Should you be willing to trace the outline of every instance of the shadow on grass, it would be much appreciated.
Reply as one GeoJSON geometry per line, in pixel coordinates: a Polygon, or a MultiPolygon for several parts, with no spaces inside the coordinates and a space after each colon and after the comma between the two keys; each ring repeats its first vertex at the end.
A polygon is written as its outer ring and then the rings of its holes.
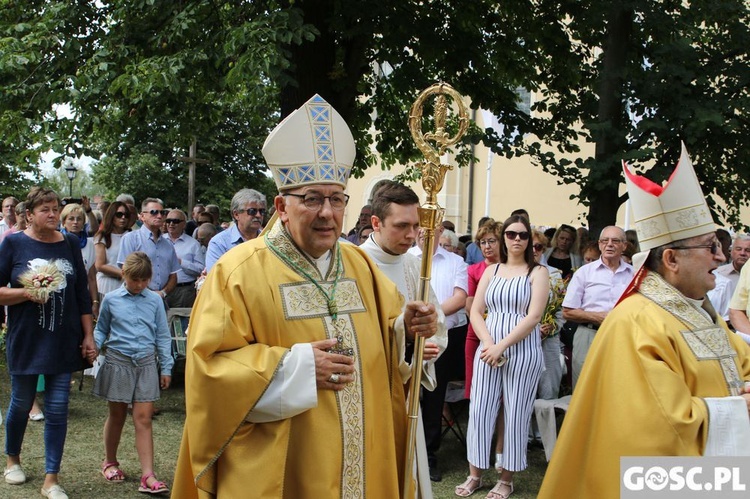
{"type": "MultiPolygon", "coordinates": [[[[107,483],[100,472],[104,455],[102,434],[107,412],[107,402],[92,395],[93,377],[84,377],[82,390],[79,390],[81,379],[80,373],[74,373],[75,385],[71,388],[69,414],[68,432],[60,475],[60,483],[72,499],[131,498],[145,498],[146,494],[139,493],[140,466],[134,443],[134,431],[131,417],[125,424],[118,453],[118,459],[126,476],[125,483],[107,483]]],[[[171,486],[179,448],[185,416],[184,405],[184,389],[179,379],[172,387],[162,392],[161,399],[156,405],[162,413],[153,420],[154,466],[157,477],[171,486]]],[[[22,464],[29,479],[25,485],[13,486],[0,482],[0,499],[39,499],[44,476],[44,450],[43,439],[44,423],[29,421],[21,454],[22,464]]],[[[0,365],[0,405],[5,416],[10,397],[10,384],[6,365],[0,365]]],[[[2,431],[3,451],[5,439],[5,430],[3,426],[2,431]]]]}
{"type": "MultiPolygon", "coordinates": [[[[60,476],[61,483],[72,499],[131,498],[144,498],[145,494],[138,493],[140,467],[134,444],[134,432],[131,418],[125,425],[117,458],[127,478],[125,483],[107,483],[99,471],[104,456],[102,436],[103,427],[107,414],[107,402],[91,395],[93,377],[84,378],[83,389],[79,390],[81,379],[79,372],[74,377],[75,383],[71,391],[68,433],[60,476]]],[[[162,413],[153,420],[154,455],[156,476],[171,486],[179,448],[185,416],[184,407],[184,388],[180,379],[175,379],[173,386],[162,393],[162,399],[156,404],[162,413]]],[[[29,481],[22,486],[11,486],[0,481],[0,499],[39,499],[44,474],[43,422],[29,421],[21,456],[29,481]]],[[[444,438],[438,457],[443,475],[442,482],[432,483],[435,499],[455,498],[454,489],[469,474],[465,448],[450,431],[444,438]]],[[[529,469],[515,475],[514,482],[516,490],[513,495],[514,499],[536,498],[547,464],[541,447],[531,446],[528,453],[529,469]]],[[[10,397],[9,378],[6,367],[0,364],[0,405],[5,415],[10,397]]],[[[487,470],[483,476],[484,486],[471,497],[483,498],[498,479],[494,470],[487,470]]],[[[462,427],[466,428],[468,410],[464,410],[459,417],[462,427]]]]}

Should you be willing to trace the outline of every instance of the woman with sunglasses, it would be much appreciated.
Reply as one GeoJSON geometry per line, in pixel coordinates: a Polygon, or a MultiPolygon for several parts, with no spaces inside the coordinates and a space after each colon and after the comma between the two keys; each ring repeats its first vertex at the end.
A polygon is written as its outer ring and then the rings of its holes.
{"type": "Polygon", "coordinates": [[[122,272],[116,262],[122,236],[129,230],[130,212],[128,205],[120,201],[115,201],[109,207],[105,213],[101,228],[94,238],[94,245],[96,257],[95,264],[97,272],[97,284],[99,291],[99,301],[108,293],[122,286],[122,272]]]}
{"type": "Polygon", "coordinates": [[[499,409],[502,407],[505,424],[502,436],[503,450],[499,480],[488,495],[488,499],[507,499],[513,492],[513,474],[527,467],[527,438],[533,404],[539,379],[543,366],[539,325],[548,297],[549,289],[549,275],[547,269],[534,261],[530,238],[531,229],[527,218],[517,215],[505,220],[500,251],[500,263],[488,266],[479,282],[470,315],[471,323],[481,343],[474,358],[469,420],[467,435],[467,454],[470,466],[470,475],[464,483],[455,488],[456,495],[463,497],[473,494],[481,485],[482,470],[489,468],[491,444],[499,409]]]}
{"type": "Polygon", "coordinates": [[[569,225],[562,224],[555,232],[551,242],[551,247],[544,254],[543,262],[551,266],[560,270],[564,279],[568,279],[574,271],[582,266],[582,259],[579,250],[578,234],[575,228],[569,225]]]}

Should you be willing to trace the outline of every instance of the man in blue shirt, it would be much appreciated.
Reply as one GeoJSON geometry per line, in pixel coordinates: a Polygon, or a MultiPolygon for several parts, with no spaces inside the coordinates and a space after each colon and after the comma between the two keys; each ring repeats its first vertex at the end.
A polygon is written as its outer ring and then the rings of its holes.
{"type": "Polygon", "coordinates": [[[173,209],[168,214],[166,220],[167,233],[162,236],[173,245],[181,267],[177,274],[177,282],[176,287],[166,300],[170,308],[191,308],[196,297],[195,282],[205,267],[205,254],[201,248],[201,244],[194,238],[186,234],[184,230],[187,217],[183,210],[173,209]]]}
{"type": "Polygon", "coordinates": [[[117,263],[121,267],[129,254],[135,251],[144,251],[152,261],[153,275],[148,287],[164,299],[175,287],[177,283],[177,273],[181,268],[173,245],[167,240],[161,237],[161,228],[168,211],[164,209],[162,201],[156,198],[146,198],[142,204],[140,218],[143,224],[140,228],[124,235],[121,240],[117,263]]]}
{"type": "Polygon", "coordinates": [[[253,189],[244,188],[237,192],[232,199],[231,204],[232,217],[235,222],[232,226],[213,237],[209,243],[206,256],[206,272],[208,272],[218,259],[231,248],[243,242],[257,237],[262,229],[266,212],[266,200],[263,194],[253,189]]]}

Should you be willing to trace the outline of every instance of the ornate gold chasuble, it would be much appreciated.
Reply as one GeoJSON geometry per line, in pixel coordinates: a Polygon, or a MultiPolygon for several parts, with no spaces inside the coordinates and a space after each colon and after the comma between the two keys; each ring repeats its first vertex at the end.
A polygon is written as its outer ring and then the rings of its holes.
{"type": "Polygon", "coordinates": [[[644,279],[639,288],[640,293],[679,319],[688,328],[679,332],[698,361],[718,361],[724,377],[729,394],[735,395],[739,393],[737,389],[744,386],[744,381],[740,378],[737,364],[738,354],[730,343],[725,324],[716,322],[718,316],[707,298],[704,302],[703,313],[694,306],[680,293],[656,274],[650,272],[644,279]]]}
{"type": "MultiPolygon", "coordinates": [[[[597,334],[586,359],[581,377],[574,393],[540,491],[538,498],[567,497],[601,499],[618,498],[620,491],[619,461],[621,456],[699,456],[703,454],[708,432],[708,411],[704,398],[729,396],[735,379],[750,379],[750,348],[720,320],[717,325],[655,273],[648,273],[637,292],[625,299],[610,312],[597,334]]],[[[710,317],[717,317],[708,304],[704,309],[710,317]]]]}
{"type": "Polygon", "coordinates": [[[233,248],[213,267],[197,299],[191,319],[186,379],[187,418],[174,486],[174,497],[187,498],[196,497],[383,498],[400,497],[406,425],[404,390],[398,370],[397,342],[394,327],[401,310],[401,299],[395,287],[356,246],[344,244],[334,253],[326,276],[293,243],[279,222],[268,232],[267,241],[256,239],[233,248]],[[355,381],[339,392],[318,389],[318,405],[293,417],[267,423],[248,423],[244,419],[263,394],[291,345],[338,337],[340,348],[349,349],[355,360],[355,381]]]}

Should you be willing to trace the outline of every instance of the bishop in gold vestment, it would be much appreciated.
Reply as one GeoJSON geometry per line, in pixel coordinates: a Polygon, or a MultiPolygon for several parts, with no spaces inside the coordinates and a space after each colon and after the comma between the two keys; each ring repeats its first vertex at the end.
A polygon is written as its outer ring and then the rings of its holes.
{"type": "Polygon", "coordinates": [[[623,166],[642,252],[634,255],[635,277],[614,309],[609,313],[596,334],[575,390],[538,498],[615,499],[620,496],[620,457],[627,456],[750,456],[750,392],[744,386],[744,380],[750,380],[750,347],[727,328],[706,297],[706,293],[715,287],[714,271],[725,260],[715,233],[715,225],[684,145],[681,157],[667,184],[663,186],[632,173],[627,165],[623,166]]]}
{"type": "Polygon", "coordinates": [[[402,302],[397,289],[356,246],[340,243],[340,253],[333,251],[328,275],[321,276],[311,260],[298,250],[279,221],[266,239],[330,291],[339,257],[343,271],[335,295],[338,312],[336,320],[330,317],[324,297],[302,274],[277,257],[262,237],[232,249],[212,268],[198,296],[191,319],[186,380],[187,417],[172,497],[183,499],[216,497],[233,498],[399,498],[402,481],[406,418],[403,382],[398,371],[395,332],[402,302]],[[261,423],[250,423],[246,419],[270,384],[284,357],[296,343],[305,343],[341,336],[345,347],[352,348],[357,379],[342,391],[318,390],[316,407],[293,417],[261,423]]]}
{"type": "Polygon", "coordinates": [[[620,492],[620,456],[702,456],[710,430],[708,407],[704,398],[729,396],[731,380],[750,379],[750,348],[717,317],[706,299],[703,313],[657,274],[651,272],[641,285],[641,292],[628,297],[611,312],[596,335],[574,394],[538,498],[617,499],[620,492]]]}

